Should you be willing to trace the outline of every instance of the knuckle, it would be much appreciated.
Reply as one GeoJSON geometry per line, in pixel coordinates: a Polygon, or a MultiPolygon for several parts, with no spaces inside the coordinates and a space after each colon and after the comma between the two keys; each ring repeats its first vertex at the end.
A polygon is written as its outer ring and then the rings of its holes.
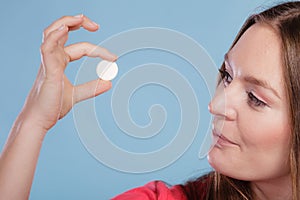
{"type": "Polygon", "coordinates": [[[85,47],[89,45],[91,43],[85,42],[80,42],[81,45],[85,46],[85,47]]]}
{"type": "Polygon", "coordinates": [[[68,16],[64,15],[60,17],[57,21],[63,20],[67,18],[67,17],[68,16]]]}
{"type": "Polygon", "coordinates": [[[40,47],[40,50],[42,54],[50,53],[54,50],[55,44],[54,42],[49,42],[51,41],[47,40],[43,42],[40,47]]]}
{"type": "Polygon", "coordinates": [[[81,49],[84,55],[87,55],[88,54],[90,50],[90,45],[91,47],[90,43],[86,42],[80,42],[80,46],[83,47],[81,49]]]}
{"type": "Polygon", "coordinates": [[[63,21],[67,20],[71,18],[71,16],[65,15],[61,17],[56,21],[58,22],[59,21],[63,21]]]}
{"type": "Polygon", "coordinates": [[[49,27],[48,27],[45,29],[44,30],[42,34],[43,38],[45,39],[49,33],[49,27]]]}
{"type": "Polygon", "coordinates": [[[63,16],[58,19],[46,28],[43,30],[43,37],[46,38],[51,32],[52,30],[53,32],[53,27],[57,26],[55,25],[60,25],[61,23],[61,21],[65,21],[67,19],[71,18],[71,16],[65,16],[67,15],[63,16]]]}
{"type": "Polygon", "coordinates": [[[80,42],[80,44],[82,47],[82,48],[86,49],[90,47],[90,43],[86,42],[80,42]]]}
{"type": "Polygon", "coordinates": [[[45,55],[49,53],[50,51],[51,53],[51,48],[49,47],[50,46],[44,43],[40,46],[40,51],[42,55],[45,55]]]}
{"type": "Polygon", "coordinates": [[[47,48],[45,43],[42,43],[40,47],[40,51],[43,55],[47,50],[47,48]]]}

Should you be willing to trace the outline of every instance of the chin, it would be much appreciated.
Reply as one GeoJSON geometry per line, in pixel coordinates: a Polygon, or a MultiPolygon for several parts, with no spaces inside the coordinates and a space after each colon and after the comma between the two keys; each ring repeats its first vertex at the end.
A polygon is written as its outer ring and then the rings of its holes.
{"type": "Polygon", "coordinates": [[[218,149],[213,148],[209,153],[207,156],[207,158],[208,162],[213,169],[217,172],[223,175],[236,179],[242,180],[238,173],[237,173],[238,171],[230,161],[228,160],[223,156],[217,155],[218,153],[218,149]]]}
{"type": "Polygon", "coordinates": [[[212,151],[214,151],[214,149],[213,149],[208,153],[207,158],[208,162],[213,169],[218,172],[220,172],[220,165],[218,164],[218,160],[215,156],[212,151]]]}

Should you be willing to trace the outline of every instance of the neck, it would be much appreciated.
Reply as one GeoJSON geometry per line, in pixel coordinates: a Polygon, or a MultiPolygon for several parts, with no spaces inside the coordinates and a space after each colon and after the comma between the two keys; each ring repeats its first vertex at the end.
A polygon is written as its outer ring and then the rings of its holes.
{"type": "Polygon", "coordinates": [[[289,173],[288,175],[274,179],[270,180],[258,181],[251,182],[251,187],[255,195],[255,200],[291,200],[292,198],[292,185],[290,175],[289,173]]]}

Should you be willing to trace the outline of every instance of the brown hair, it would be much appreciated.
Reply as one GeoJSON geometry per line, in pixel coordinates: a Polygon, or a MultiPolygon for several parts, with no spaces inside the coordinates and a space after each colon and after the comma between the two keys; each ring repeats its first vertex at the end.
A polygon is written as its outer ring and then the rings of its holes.
{"type": "MultiPolygon", "coordinates": [[[[291,128],[290,151],[289,158],[291,174],[292,188],[292,199],[296,200],[300,199],[300,168],[299,161],[300,139],[300,64],[300,1],[293,1],[280,4],[270,8],[260,13],[250,16],[246,21],[239,32],[230,49],[234,46],[249,27],[256,23],[261,23],[266,24],[275,30],[280,38],[282,43],[282,59],[284,64],[283,69],[285,84],[285,88],[287,92],[287,97],[289,104],[289,112],[291,128]]],[[[213,200],[248,200],[253,199],[255,195],[250,187],[250,182],[238,180],[225,176],[217,172],[212,172],[207,175],[201,177],[196,180],[188,182],[184,185],[182,187],[185,192],[188,199],[213,200]]],[[[224,68],[224,62],[222,66],[224,68]]]]}

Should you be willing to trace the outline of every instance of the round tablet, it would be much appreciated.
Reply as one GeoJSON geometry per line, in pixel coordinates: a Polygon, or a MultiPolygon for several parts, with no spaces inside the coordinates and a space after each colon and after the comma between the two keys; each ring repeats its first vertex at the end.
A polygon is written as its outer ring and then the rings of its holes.
{"type": "Polygon", "coordinates": [[[118,72],[118,67],[116,63],[115,62],[105,61],[107,60],[103,60],[98,63],[96,71],[99,78],[103,80],[111,80],[116,77],[116,76],[118,72]]]}

